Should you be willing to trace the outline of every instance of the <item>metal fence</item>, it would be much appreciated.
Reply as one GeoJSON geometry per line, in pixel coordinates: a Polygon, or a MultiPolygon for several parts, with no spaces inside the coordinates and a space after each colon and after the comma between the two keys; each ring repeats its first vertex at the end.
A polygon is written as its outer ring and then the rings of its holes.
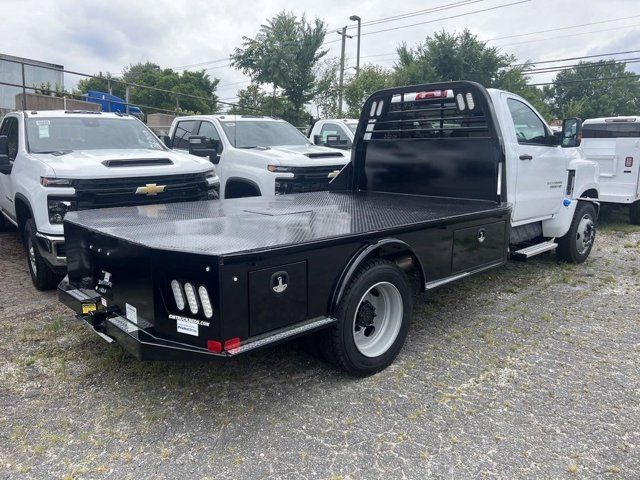
{"type": "MultiPolygon", "coordinates": [[[[118,84],[124,86],[125,92],[124,101],[113,100],[105,98],[100,101],[109,103],[110,111],[113,104],[123,105],[127,114],[134,106],[149,112],[157,112],[175,115],[185,114],[180,102],[189,99],[207,102],[215,102],[215,104],[230,107],[236,104],[219,100],[216,96],[207,97],[182,93],[151,86],[128,82],[108,76],[92,75],[65,69],[60,66],[6,56],[1,56],[0,62],[18,65],[17,80],[12,80],[11,76],[0,77],[0,86],[13,88],[16,96],[22,93],[20,106],[16,105],[16,109],[27,110],[27,92],[36,93],[43,90],[42,84],[38,86],[33,79],[39,77],[31,72],[37,69],[52,71],[64,76],[69,75],[86,79],[98,79],[105,82],[107,93],[112,94],[114,85],[118,84]],[[175,102],[175,109],[162,108],[138,103],[134,104],[130,101],[132,89],[142,89],[165,94],[175,102]]],[[[86,96],[82,94],[69,92],[64,90],[64,78],[63,76],[62,91],[57,90],[61,85],[52,85],[47,96],[69,99],[86,100],[86,96]]],[[[216,113],[212,111],[200,113],[216,113]]]]}

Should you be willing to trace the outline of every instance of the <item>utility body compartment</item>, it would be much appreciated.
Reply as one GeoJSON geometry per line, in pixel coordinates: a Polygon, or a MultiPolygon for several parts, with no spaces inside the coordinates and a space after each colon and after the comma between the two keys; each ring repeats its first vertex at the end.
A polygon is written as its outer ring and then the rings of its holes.
{"type": "Polygon", "coordinates": [[[424,290],[507,262],[511,206],[505,202],[504,154],[488,93],[478,85],[467,81],[387,90],[373,95],[366,103],[357,131],[351,163],[331,182],[331,191],[295,194],[264,199],[260,197],[72,212],[65,219],[70,275],[59,285],[60,298],[101,334],[115,338],[139,358],[191,355],[233,355],[327,327],[336,321],[335,316],[342,293],[359,265],[368,258],[383,257],[410,268],[424,290]],[[78,300],[84,294],[91,300],[78,300]]]}

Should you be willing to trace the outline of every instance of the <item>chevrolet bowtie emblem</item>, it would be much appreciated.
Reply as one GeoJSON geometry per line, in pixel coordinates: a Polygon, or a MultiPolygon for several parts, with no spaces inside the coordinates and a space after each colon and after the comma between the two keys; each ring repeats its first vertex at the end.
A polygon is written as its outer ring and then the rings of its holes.
{"type": "Polygon", "coordinates": [[[340,170],[337,170],[333,171],[328,174],[328,178],[332,179],[336,177],[340,172],[340,170]]]}
{"type": "Polygon", "coordinates": [[[154,196],[165,191],[166,185],[148,184],[144,186],[138,187],[136,190],[136,195],[141,195],[154,196]]]}

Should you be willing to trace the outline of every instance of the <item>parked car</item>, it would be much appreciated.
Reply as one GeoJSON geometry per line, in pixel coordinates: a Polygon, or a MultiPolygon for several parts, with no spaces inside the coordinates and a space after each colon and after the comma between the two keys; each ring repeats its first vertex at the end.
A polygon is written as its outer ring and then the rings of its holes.
{"type": "Polygon", "coordinates": [[[599,164],[601,193],[599,197],[600,202],[622,204],[629,205],[630,217],[630,223],[640,226],[640,116],[586,119],[584,123],[582,133],[582,148],[588,158],[599,164]]]}
{"type": "Polygon", "coordinates": [[[172,123],[168,143],[175,149],[189,152],[191,140],[196,146],[191,153],[208,157],[215,166],[221,184],[221,197],[226,199],[253,196],[271,196],[290,193],[325,190],[330,182],[349,161],[348,155],[336,150],[313,145],[300,131],[287,122],[269,117],[238,115],[203,115],[176,118],[172,123]]]}
{"type": "Polygon", "coordinates": [[[310,130],[309,138],[315,145],[319,145],[346,150],[350,150],[352,147],[356,129],[358,124],[358,119],[320,119],[314,123],[310,130]]]}
{"type": "MultiPolygon", "coordinates": [[[[100,104],[102,112],[110,112],[127,113],[127,108],[126,101],[118,96],[104,92],[89,90],[83,97],[85,101],[100,104]]],[[[144,115],[141,109],[134,105],[129,105],[128,113],[142,120],[144,115]]]]}
{"type": "Polygon", "coordinates": [[[26,248],[29,269],[34,285],[41,290],[52,288],[58,284],[66,269],[66,246],[63,234],[63,219],[69,211],[128,205],[140,205],[217,198],[218,180],[210,163],[200,158],[172,151],[166,148],[148,128],[136,118],[110,113],[66,111],[9,112],[0,126],[0,229],[8,223],[16,226],[26,248]]]}
{"type": "Polygon", "coordinates": [[[555,249],[560,260],[581,263],[588,257],[595,239],[598,189],[596,164],[583,158],[576,135],[578,119],[565,120],[562,143],[528,102],[513,93],[486,89],[473,82],[449,82],[379,91],[367,99],[360,119],[351,162],[330,185],[331,190],[274,197],[267,202],[259,198],[167,205],[155,213],[133,208],[72,212],[65,221],[73,267],[59,287],[59,298],[108,341],[115,339],[138,358],[229,357],[322,329],[321,344],[327,357],[352,375],[367,375],[387,367],[400,351],[408,334],[412,312],[412,286],[425,291],[504,264],[510,254],[523,258],[555,249]]]}

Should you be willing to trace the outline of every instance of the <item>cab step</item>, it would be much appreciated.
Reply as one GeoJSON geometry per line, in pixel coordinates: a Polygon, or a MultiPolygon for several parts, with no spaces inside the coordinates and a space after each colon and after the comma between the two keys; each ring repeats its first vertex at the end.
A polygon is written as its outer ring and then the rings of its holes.
{"type": "Polygon", "coordinates": [[[545,252],[551,251],[556,249],[558,245],[552,240],[547,241],[536,244],[511,252],[511,257],[512,259],[524,261],[531,257],[538,255],[545,252]]]}

